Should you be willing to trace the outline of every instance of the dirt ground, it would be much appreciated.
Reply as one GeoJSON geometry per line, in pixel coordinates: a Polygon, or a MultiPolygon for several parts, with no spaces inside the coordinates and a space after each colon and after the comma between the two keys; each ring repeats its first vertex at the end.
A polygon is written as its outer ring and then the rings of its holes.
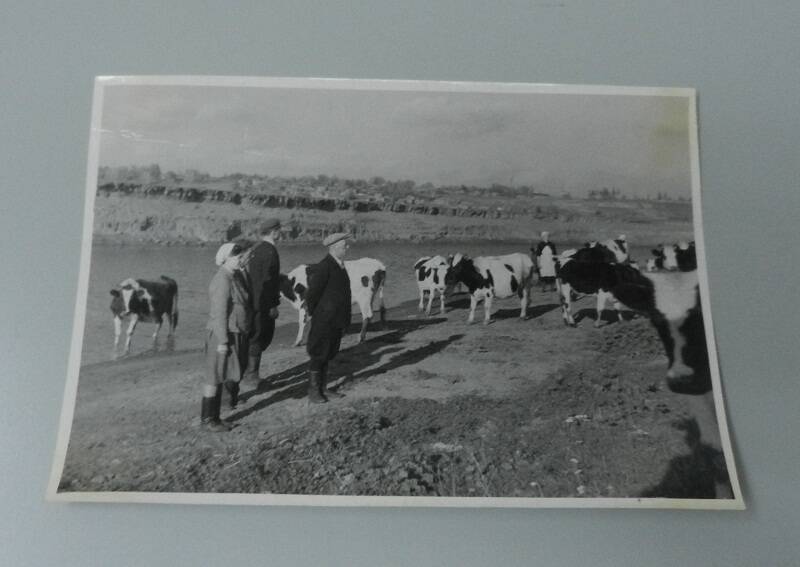
{"type": "Polygon", "coordinates": [[[603,327],[593,328],[592,299],[584,299],[575,306],[585,318],[574,329],[563,326],[556,294],[536,291],[526,320],[520,320],[517,300],[495,301],[494,323],[467,325],[467,299],[455,296],[444,315],[423,316],[412,301],[390,310],[385,328],[375,322],[365,342],[357,345],[357,332],[349,333],[331,369],[333,383],[345,397],[322,405],[309,405],[305,398],[305,350],[292,347],[296,326],[281,327],[265,355],[261,384],[242,387],[244,404],[222,415],[236,427],[228,433],[209,433],[198,425],[203,357],[200,351],[160,352],[82,367],[69,446],[60,491],[119,491],[507,497],[638,497],[715,498],[715,485],[728,482],[723,455],[709,444],[693,416],[690,398],[670,393],[664,381],[667,360],[651,322],[628,312],[620,324],[609,310],[603,327]]]}

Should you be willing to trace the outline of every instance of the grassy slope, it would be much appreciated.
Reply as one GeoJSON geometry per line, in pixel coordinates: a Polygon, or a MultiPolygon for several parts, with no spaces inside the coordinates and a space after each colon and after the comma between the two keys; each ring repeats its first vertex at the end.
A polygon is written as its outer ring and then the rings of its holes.
{"type": "Polygon", "coordinates": [[[327,212],[297,209],[273,209],[219,202],[190,203],[171,199],[113,195],[98,195],[95,202],[94,233],[100,239],[113,242],[173,243],[196,244],[220,242],[236,236],[253,237],[260,220],[269,215],[277,215],[294,228],[290,238],[299,241],[310,241],[332,231],[349,230],[362,240],[463,239],[495,239],[531,241],[543,230],[548,230],[563,242],[607,238],[624,232],[631,240],[645,244],[693,239],[690,202],[610,201],[606,202],[548,197],[519,198],[493,202],[494,206],[509,210],[529,209],[530,214],[508,218],[463,217],[383,212],[356,213],[352,211],[327,212]]]}

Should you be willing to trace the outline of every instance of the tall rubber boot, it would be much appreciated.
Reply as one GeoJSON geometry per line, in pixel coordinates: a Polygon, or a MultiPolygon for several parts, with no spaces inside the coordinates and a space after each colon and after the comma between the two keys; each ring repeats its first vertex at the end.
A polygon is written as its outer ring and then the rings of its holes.
{"type": "Polygon", "coordinates": [[[237,408],[239,397],[240,386],[238,382],[227,380],[225,383],[225,388],[228,393],[229,397],[229,408],[234,411],[237,408]]]}
{"type": "Polygon", "coordinates": [[[329,390],[327,387],[327,382],[328,378],[327,367],[321,371],[320,390],[320,394],[324,397],[336,399],[340,399],[345,397],[344,395],[336,391],[329,390]]]}
{"type": "Polygon", "coordinates": [[[308,396],[309,402],[318,404],[325,403],[328,401],[324,394],[322,392],[322,373],[319,371],[314,371],[309,371],[308,396]]]}
{"type": "Polygon", "coordinates": [[[220,418],[222,391],[222,385],[218,385],[217,389],[214,397],[204,397],[201,420],[201,424],[208,430],[218,432],[225,432],[230,430],[230,426],[225,422],[223,422],[220,418]]]}

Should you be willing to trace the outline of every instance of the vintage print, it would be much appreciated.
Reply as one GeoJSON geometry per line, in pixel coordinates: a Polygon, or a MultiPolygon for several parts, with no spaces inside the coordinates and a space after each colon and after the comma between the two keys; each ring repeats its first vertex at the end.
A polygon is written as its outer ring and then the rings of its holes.
{"type": "Polygon", "coordinates": [[[106,77],[96,81],[89,159],[83,251],[70,367],[48,499],[70,501],[384,506],[744,508],[727,429],[713,333],[703,243],[695,92],[690,89],[319,79],[175,77],[106,77]]]}

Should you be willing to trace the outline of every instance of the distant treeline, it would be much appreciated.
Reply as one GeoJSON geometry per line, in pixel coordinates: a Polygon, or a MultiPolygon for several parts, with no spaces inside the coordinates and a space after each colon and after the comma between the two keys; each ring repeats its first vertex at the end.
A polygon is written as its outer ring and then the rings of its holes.
{"type": "Polygon", "coordinates": [[[163,197],[193,203],[214,202],[250,205],[271,208],[304,209],[329,212],[336,211],[371,212],[377,211],[463,217],[500,218],[509,218],[547,213],[542,207],[538,207],[533,211],[523,208],[498,207],[444,204],[410,198],[400,199],[389,199],[382,196],[339,198],[305,195],[297,193],[277,194],[250,193],[227,190],[207,188],[128,183],[104,183],[98,187],[98,195],[105,196],[112,194],[159,198],[163,197]]]}

